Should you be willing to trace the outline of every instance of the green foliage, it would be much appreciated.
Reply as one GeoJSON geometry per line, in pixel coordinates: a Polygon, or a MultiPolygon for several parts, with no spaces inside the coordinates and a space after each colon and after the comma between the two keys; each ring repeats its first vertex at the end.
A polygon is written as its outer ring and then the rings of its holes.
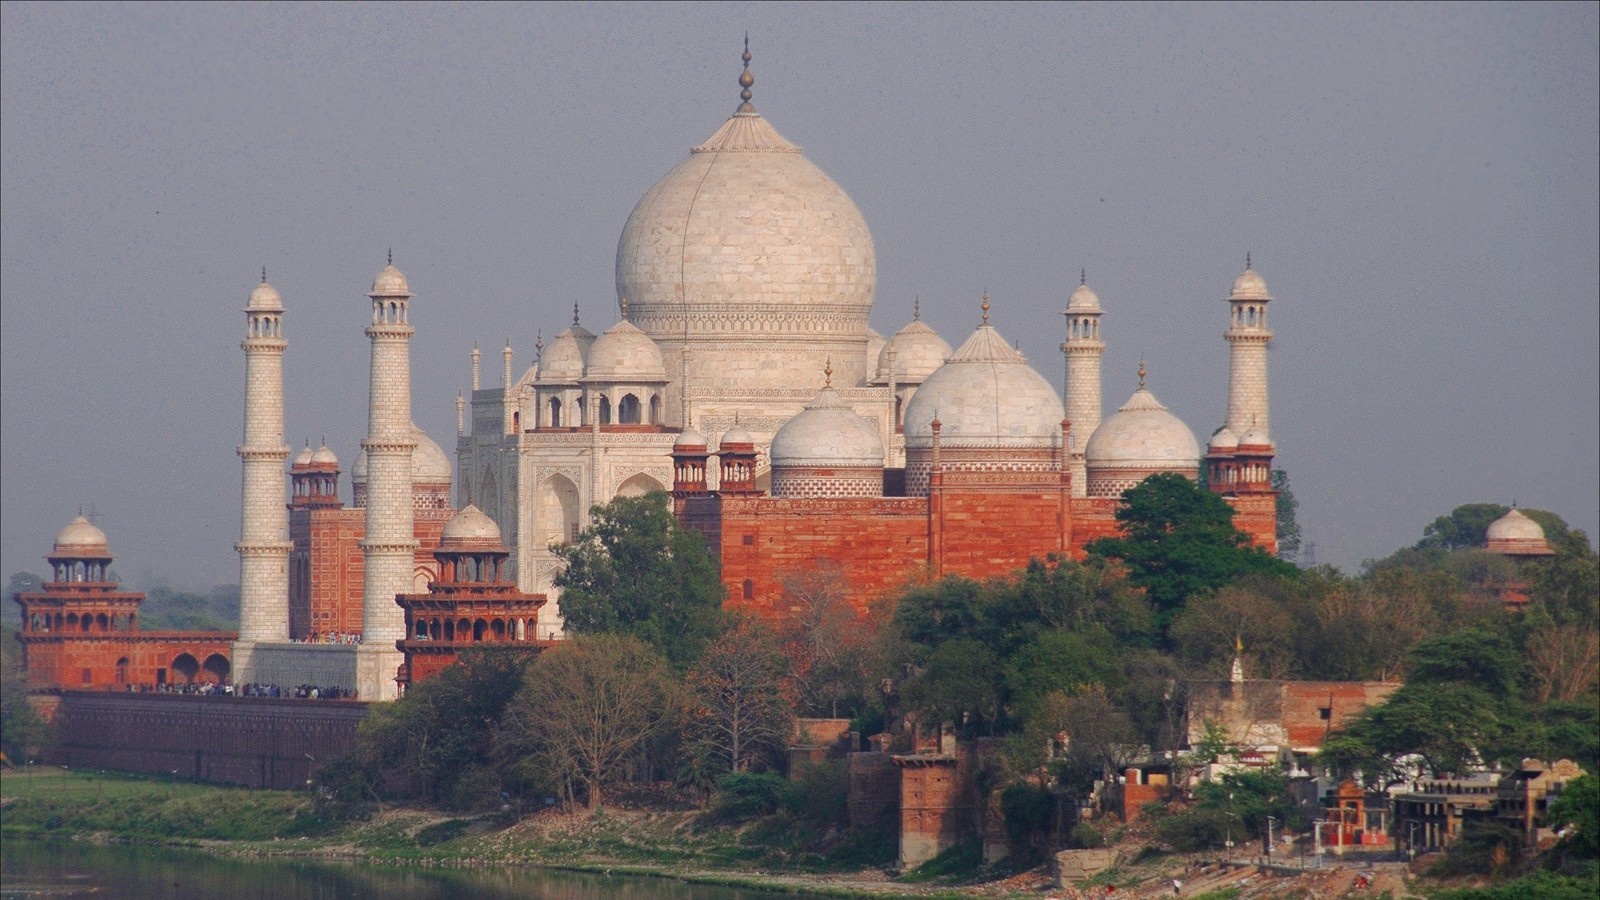
{"type": "Polygon", "coordinates": [[[179,590],[159,581],[145,588],[146,598],[139,608],[139,629],[144,631],[163,630],[194,631],[231,631],[239,628],[240,588],[237,584],[218,585],[205,594],[179,590]]]}
{"type": "Polygon", "coordinates": [[[972,878],[981,870],[983,859],[981,840],[967,840],[948,848],[910,872],[901,876],[899,880],[911,883],[972,878]]]}
{"type": "Polygon", "coordinates": [[[1419,550],[1438,550],[1449,551],[1485,545],[1488,525],[1509,512],[1509,507],[1492,503],[1474,503],[1458,506],[1448,515],[1437,518],[1424,528],[1424,537],[1414,546],[1419,550]]]}
{"type": "Polygon", "coordinates": [[[1159,820],[1156,827],[1156,837],[1163,844],[1179,852],[1190,852],[1223,847],[1230,835],[1237,844],[1243,836],[1236,821],[1226,810],[1210,809],[1191,809],[1159,820]]]}
{"type": "Polygon", "coordinates": [[[1001,715],[1001,697],[996,677],[1000,669],[999,660],[987,646],[973,639],[962,638],[946,642],[933,651],[922,670],[907,682],[900,693],[907,708],[918,713],[921,721],[933,724],[948,721],[963,726],[968,733],[993,733],[1001,715]]]}
{"type": "Polygon", "coordinates": [[[531,655],[521,648],[497,648],[463,651],[457,662],[433,677],[412,686],[398,702],[373,705],[359,727],[353,756],[327,763],[319,772],[330,792],[351,803],[364,791],[470,810],[483,809],[501,790],[493,770],[492,746],[499,724],[531,661],[531,655]]]}
{"type": "Polygon", "coordinates": [[[1298,502],[1291,489],[1287,472],[1281,469],[1272,469],[1270,475],[1271,487],[1278,492],[1276,500],[1276,536],[1279,558],[1290,561],[1298,559],[1302,543],[1302,532],[1297,520],[1298,502]]]}
{"type": "Polygon", "coordinates": [[[1107,834],[1100,828],[1087,822],[1081,822],[1072,828],[1068,838],[1068,848],[1073,849],[1098,849],[1106,846],[1109,841],[1107,834]]]}
{"type": "Polygon", "coordinates": [[[739,772],[775,763],[793,735],[794,706],[785,692],[792,669],[772,629],[756,619],[738,619],[711,643],[686,678],[688,708],[686,739],[701,758],[714,761],[720,772],[739,772]]]}
{"type": "Polygon", "coordinates": [[[804,765],[793,782],[794,792],[791,799],[790,811],[802,818],[820,825],[842,827],[848,824],[848,801],[850,789],[848,766],[844,760],[824,760],[804,765]]]}
{"type": "Polygon", "coordinates": [[[1011,845],[1015,847],[1027,847],[1036,836],[1046,834],[1053,829],[1057,801],[1049,791],[1019,781],[1007,787],[1001,793],[1001,805],[1005,826],[1011,845]]]}
{"type": "Polygon", "coordinates": [[[687,669],[717,632],[724,593],[717,564],[698,533],[679,527],[671,512],[670,497],[662,491],[636,497],[618,497],[591,510],[591,525],[583,531],[577,542],[552,548],[567,564],[554,583],[562,589],[561,605],[567,628],[576,634],[629,634],[657,648],[680,671],[687,669]]]}
{"type": "Polygon", "coordinates": [[[1498,821],[1469,820],[1464,823],[1454,843],[1450,845],[1443,859],[1436,865],[1430,874],[1443,875],[1498,875],[1512,870],[1521,860],[1525,839],[1519,830],[1498,821]]]}
{"type": "Polygon", "coordinates": [[[1480,629],[1462,629],[1421,641],[1413,647],[1407,658],[1406,684],[1447,684],[1472,685],[1498,700],[1510,697],[1519,685],[1522,673],[1522,663],[1515,647],[1505,635],[1480,629]]]}
{"type": "Polygon", "coordinates": [[[1500,704],[1489,694],[1471,685],[1448,683],[1408,683],[1390,695],[1385,703],[1366,709],[1341,732],[1325,742],[1318,759],[1343,776],[1359,770],[1369,784],[1380,784],[1403,776],[1396,766],[1397,758],[1411,754],[1420,755],[1426,768],[1437,777],[1470,772],[1480,761],[1498,758],[1505,733],[1500,704]]]}
{"type": "Polygon", "coordinates": [[[1562,841],[1563,848],[1579,858],[1593,859],[1600,858],[1600,778],[1591,773],[1568,782],[1554,801],[1548,807],[1545,818],[1545,825],[1558,829],[1570,829],[1562,841]]]}
{"type": "Polygon", "coordinates": [[[1576,878],[1540,871],[1512,881],[1488,887],[1455,888],[1431,891],[1427,894],[1429,900],[1592,900],[1600,891],[1600,887],[1593,878],[1576,878]]]}
{"type": "Polygon", "coordinates": [[[1292,577],[1297,571],[1293,566],[1249,545],[1248,537],[1232,526],[1233,511],[1226,501],[1175,472],[1154,475],[1125,492],[1116,517],[1126,536],[1092,541],[1086,549],[1092,557],[1120,559],[1130,570],[1133,584],[1145,588],[1160,617],[1167,618],[1193,596],[1217,589],[1247,574],[1292,577]]]}
{"type": "Polygon", "coordinates": [[[772,814],[781,809],[792,808],[796,805],[796,789],[787,779],[775,773],[765,772],[756,774],[739,772],[724,776],[719,782],[711,802],[711,813],[715,818],[730,822],[742,822],[772,814]]]}

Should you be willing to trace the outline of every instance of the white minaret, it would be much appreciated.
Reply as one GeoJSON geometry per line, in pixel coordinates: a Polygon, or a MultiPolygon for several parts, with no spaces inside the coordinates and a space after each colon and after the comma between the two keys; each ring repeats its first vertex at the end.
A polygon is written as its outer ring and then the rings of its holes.
{"type": "Polygon", "coordinates": [[[1243,437],[1252,432],[1263,439],[1270,435],[1268,408],[1267,352],[1272,333],[1267,326],[1267,306],[1271,299],[1264,281],[1251,267],[1247,256],[1247,269],[1237,278],[1227,301],[1230,306],[1230,323],[1225,335],[1230,347],[1229,396],[1225,428],[1235,437],[1243,437]]]}
{"type": "Polygon", "coordinates": [[[1102,312],[1097,295],[1086,286],[1086,273],[1080,273],[1080,284],[1071,294],[1066,308],[1067,338],[1061,347],[1065,357],[1065,375],[1064,396],[1066,416],[1070,423],[1071,444],[1068,457],[1072,480],[1072,497],[1085,497],[1087,484],[1085,448],[1089,438],[1101,422],[1101,360],[1105,346],[1100,338],[1099,321],[1102,312]]]}
{"type": "Polygon", "coordinates": [[[254,643],[288,640],[288,585],[287,562],[292,546],[288,539],[288,517],[284,491],[284,464],[290,452],[284,441],[283,355],[287,345],[281,330],[283,308],[279,294],[267,282],[264,268],[261,283],[250,293],[246,307],[247,335],[241,346],[246,356],[246,390],[243,442],[237,450],[243,469],[241,538],[236,545],[241,565],[240,643],[247,646],[234,660],[248,664],[254,643]]]}
{"type": "Polygon", "coordinates": [[[362,700],[387,700],[397,698],[396,670],[404,658],[395,645],[405,634],[403,610],[396,604],[396,595],[412,591],[416,543],[413,525],[412,454],[417,444],[411,425],[409,342],[414,330],[408,323],[409,288],[403,275],[392,265],[392,254],[388,266],[376,277],[370,295],[373,305],[373,322],[364,330],[371,340],[371,357],[368,437],[363,441],[368,467],[365,514],[363,620],[362,642],[357,660],[357,693],[362,700]]]}

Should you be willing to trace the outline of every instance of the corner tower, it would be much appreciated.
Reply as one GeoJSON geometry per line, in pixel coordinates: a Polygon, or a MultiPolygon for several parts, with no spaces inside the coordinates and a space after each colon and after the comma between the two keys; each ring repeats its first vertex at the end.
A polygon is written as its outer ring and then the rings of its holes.
{"type": "Polygon", "coordinates": [[[357,695],[364,700],[389,700],[398,697],[395,675],[403,659],[394,643],[405,637],[404,615],[395,598],[412,590],[416,541],[413,530],[412,455],[418,444],[411,421],[409,342],[414,332],[407,319],[410,293],[406,279],[392,264],[392,253],[387,267],[378,274],[369,293],[373,311],[372,323],[364,330],[371,342],[371,353],[368,437],[361,443],[368,459],[365,516],[362,642],[357,661],[357,695]]]}
{"type": "Polygon", "coordinates": [[[288,538],[288,516],[283,494],[283,469],[290,452],[283,439],[284,404],[282,358],[287,345],[282,335],[283,306],[278,292],[267,282],[264,268],[261,283],[250,293],[246,307],[247,335],[241,345],[246,357],[246,390],[243,443],[237,449],[243,468],[241,537],[235,547],[240,556],[241,576],[240,641],[247,644],[288,640],[288,557],[293,547],[288,538]]]}
{"type": "Polygon", "coordinates": [[[1099,320],[1102,312],[1097,295],[1086,286],[1086,272],[1080,272],[1080,284],[1070,296],[1066,309],[1067,340],[1061,346],[1065,359],[1065,382],[1064,386],[1065,414],[1071,426],[1067,455],[1072,481],[1072,497],[1087,497],[1086,447],[1088,439],[1100,425],[1102,412],[1101,362],[1105,347],[1099,332],[1099,320]]]}
{"type": "Polygon", "coordinates": [[[1272,299],[1261,276],[1252,269],[1247,255],[1247,269],[1237,278],[1227,301],[1230,307],[1229,329],[1224,333],[1230,347],[1229,398],[1225,428],[1241,439],[1247,432],[1256,431],[1260,436],[1270,435],[1267,378],[1267,349],[1273,335],[1267,325],[1267,306],[1272,299]]]}

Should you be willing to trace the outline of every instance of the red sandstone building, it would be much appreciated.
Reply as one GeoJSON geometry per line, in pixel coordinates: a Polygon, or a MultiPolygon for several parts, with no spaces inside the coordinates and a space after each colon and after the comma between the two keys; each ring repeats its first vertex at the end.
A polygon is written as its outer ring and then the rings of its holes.
{"type": "Polygon", "coordinates": [[[23,660],[31,689],[116,689],[226,681],[230,674],[234,632],[140,632],[137,613],[145,594],[121,591],[109,572],[112,559],[104,532],[80,515],[59,533],[48,559],[53,577],[40,591],[18,593],[14,599],[22,607],[22,626],[16,637],[23,647],[23,660]]]}

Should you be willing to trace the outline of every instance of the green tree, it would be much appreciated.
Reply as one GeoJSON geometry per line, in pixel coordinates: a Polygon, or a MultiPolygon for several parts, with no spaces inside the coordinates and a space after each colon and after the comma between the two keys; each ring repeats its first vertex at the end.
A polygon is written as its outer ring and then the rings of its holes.
{"type": "Polygon", "coordinates": [[[970,638],[960,638],[942,643],[929,657],[924,667],[907,681],[901,692],[902,700],[923,724],[933,726],[949,721],[969,735],[981,733],[993,734],[1001,716],[1000,660],[986,645],[970,638]]]}
{"type": "Polygon", "coordinates": [[[1600,856],[1600,779],[1594,774],[1586,774],[1567,783],[1546,811],[1545,822],[1549,827],[1568,831],[1562,841],[1563,846],[1579,857],[1592,859],[1600,856]]]}
{"type": "Polygon", "coordinates": [[[15,631],[7,622],[0,630],[0,684],[0,750],[7,758],[20,763],[34,759],[44,748],[49,736],[47,726],[28,701],[28,685],[26,672],[22,665],[20,649],[15,642],[15,631]]]}
{"type": "Polygon", "coordinates": [[[581,786],[589,809],[601,808],[603,787],[624,777],[638,761],[642,750],[670,725],[678,687],[662,655],[631,635],[577,635],[545,651],[527,671],[506,711],[495,750],[512,772],[529,784],[555,788],[572,799],[581,786]]]}
{"type": "Polygon", "coordinates": [[[329,779],[342,780],[350,774],[338,770],[354,767],[363,770],[373,791],[380,785],[399,786],[398,795],[466,810],[479,809],[492,802],[500,790],[492,777],[494,735],[533,658],[525,649],[485,648],[464,651],[456,662],[436,675],[411,686],[398,702],[372,705],[358,729],[353,757],[327,763],[329,779]]]}
{"type": "Polygon", "coordinates": [[[1291,565],[1249,545],[1249,537],[1232,526],[1233,511],[1226,501],[1177,473],[1164,473],[1151,476],[1125,493],[1115,516],[1125,535],[1093,541],[1086,548],[1091,557],[1119,559],[1130,568],[1132,582],[1145,589],[1163,621],[1192,596],[1219,588],[1247,574],[1290,577],[1298,571],[1291,565]]]}
{"type": "Polygon", "coordinates": [[[1298,560],[1302,544],[1302,532],[1297,520],[1298,502],[1291,489],[1287,472],[1281,469],[1273,469],[1270,474],[1271,487],[1278,492],[1276,500],[1276,535],[1279,558],[1291,561],[1298,560]]]}
{"type": "Polygon", "coordinates": [[[21,607],[13,600],[18,593],[42,591],[44,581],[39,575],[30,571],[17,571],[10,576],[4,592],[4,602],[0,602],[0,622],[20,626],[21,622],[21,607]]]}
{"type": "Polygon", "coordinates": [[[698,533],[681,528],[672,515],[669,496],[661,491],[637,497],[618,497],[591,510],[592,524],[582,532],[577,542],[554,548],[567,565],[554,583],[562,589],[561,606],[567,628],[578,634],[630,634],[657,648],[680,671],[687,669],[718,630],[724,593],[717,564],[698,533]]]}
{"type": "Polygon", "coordinates": [[[784,689],[791,676],[791,666],[773,630],[756,619],[741,618],[712,642],[686,678],[688,706],[687,726],[690,742],[701,758],[715,760],[719,768],[727,772],[742,772],[775,761],[793,735],[794,708],[784,689]]]}
{"type": "Polygon", "coordinates": [[[1509,511],[1509,507],[1492,503],[1473,503],[1458,506],[1447,515],[1439,517],[1424,528],[1424,536],[1414,547],[1420,550],[1436,550],[1449,551],[1484,546],[1488,526],[1509,511]]]}

